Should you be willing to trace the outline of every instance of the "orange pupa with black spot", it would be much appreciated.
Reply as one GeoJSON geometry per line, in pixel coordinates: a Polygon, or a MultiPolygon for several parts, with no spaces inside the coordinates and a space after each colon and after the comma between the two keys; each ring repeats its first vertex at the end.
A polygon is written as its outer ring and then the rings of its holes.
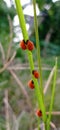
{"type": "Polygon", "coordinates": [[[39,72],[37,70],[33,70],[32,73],[34,76],[34,77],[38,79],[39,77],[39,72]]]}
{"type": "Polygon", "coordinates": [[[42,111],[38,109],[36,112],[36,114],[38,117],[42,117],[42,111]]]}
{"type": "Polygon", "coordinates": [[[23,39],[20,43],[20,47],[24,50],[28,49],[27,48],[24,40],[23,39]]]}
{"type": "Polygon", "coordinates": [[[33,80],[31,80],[28,82],[28,86],[32,89],[34,89],[35,88],[33,80]]]}
{"type": "Polygon", "coordinates": [[[32,41],[28,40],[27,39],[26,45],[27,43],[27,49],[31,51],[34,49],[34,45],[32,41]]]}

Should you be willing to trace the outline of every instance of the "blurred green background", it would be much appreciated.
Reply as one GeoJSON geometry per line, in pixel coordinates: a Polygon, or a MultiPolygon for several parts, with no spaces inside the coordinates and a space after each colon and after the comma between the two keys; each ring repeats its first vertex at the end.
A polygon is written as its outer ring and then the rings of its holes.
{"type": "MultiPolygon", "coordinates": [[[[43,74],[43,85],[44,87],[46,83],[51,70],[53,67],[55,63],[55,58],[57,55],[58,59],[58,69],[56,86],[56,90],[54,102],[53,111],[60,111],[60,100],[59,102],[60,96],[60,0],[56,1],[48,0],[36,0],[38,10],[37,12],[38,28],[39,36],[39,40],[41,51],[42,72],[43,74]]],[[[13,54],[14,51],[16,51],[16,55],[13,62],[9,65],[10,69],[11,67],[14,73],[15,72],[18,77],[19,78],[21,83],[25,89],[29,96],[33,110],[34,112],[37,108],[37,101],[35,96],[33,92],[28,88],[27,83],[28,81],[31,77],[28,60],[28,58],[26,54],[26,52],[22,51],[19,47],[19,43],[22,38],[23,40],[21,29],[19,26],[19,22],[18,20],[14,2],[13,0],[0,0],[0,42],[4,50],[5,54],[5,58],[7,58],[7,56],[9,48],[9,43],[12,46],[10,51],[9,60],[13,54]],[[15,69],[18,68],[20,69],[15,69]]],[[[0,130],[9,130],[7,129],[6,128],[6,115],[4,99],[5,97],[5,92],[7,89],[8,93],[8,98],[10,106],[9,111],[9,115],[10,129],[13,130],[22,130],[20,129],[27,130],[33,130],[36,126],[37,128],[37,119],[35,115],[33,114],[31,109],[27,103],[27,99],[26,98],[21,90],[20,86],[17,84],[15,80],[11,74],[9,70],[5,69],[1,74],[0,72],[0,130]],[[31,123],[30,121],[31,119],[31,123]]],[[[21,0],[23,10],[25,17],[27,30],[29,34],[30,39],[34,42],[35,48],[33,52],[33,57],[35,65],[35,67],[37,67],[36,43],[34,25],[34,17],[32,11],[32,0],[26,1],[27,2],[22,2],[21,0]]],[[[45,104],[48,112],[49,109],[50,101],[52,89],[52,80],[45,96],[45,104]]],[[[55,124],[58,130],[60,127],[60,116],[52,116],[52,120],[55,124]]],[[[2,58],[1,47],[0,48],[0,70],[3,66],[3,64],[4,62],[2,58]]]]}

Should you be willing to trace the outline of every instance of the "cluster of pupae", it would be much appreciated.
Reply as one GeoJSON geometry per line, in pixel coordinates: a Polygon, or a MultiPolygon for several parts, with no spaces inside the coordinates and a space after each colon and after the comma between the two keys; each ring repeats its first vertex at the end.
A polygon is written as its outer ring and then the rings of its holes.
{"type": "MultiPolygon", "coordinates": [[[[20,48],[21,46],[22,50],[24,50],[28,49],[30,51],[34,50],[34,45],[32,41],[28,40],[25,42],[25,40],[22,40],[20,43],[20,48]]],[[[34,81],[33,80],[29,80],[28,85],[30,89],[34,89],[35,88],[34,81]]],[[[32,74],[37,80],[39,77],[40,76],[38,71],[37,70],[33,70],[32,73],[32,74]]],[[[42,111],[38,109],[36,112],[36,114],[38,117],[42,117],[42,111]]]]}

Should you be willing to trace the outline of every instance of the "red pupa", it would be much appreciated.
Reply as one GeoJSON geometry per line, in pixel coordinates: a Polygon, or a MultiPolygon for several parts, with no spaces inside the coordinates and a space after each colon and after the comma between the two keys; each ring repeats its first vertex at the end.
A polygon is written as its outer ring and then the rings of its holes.
{"type": "Polygon", "coordinates": [[[31,51],[34,49],[34,45],[32,41],[28,40],[27,39],[26,45],[27,43],[27,49],[31,51]]]}
{"type": "Polygon", "coordinates": [[[36,113],[36,114],[38,117],[42,117],[42,111],[41,110],[37,110],[36,113]]]}
{"type": "Polygon", "coordinates": [[[28,82],[28,86],[32,89],[34,89],[35,88],[33,80],[31,80],[28,82]]]}
{"type": "Polygon", "coordinates": [[[39,77],[39,72],[35,70],[33,70],[32,73],[34,76],[34,77],[38,79],[39,77]]]}
{"type": "Polygon", "coordinates": [[[23,39],[20,43],[20,47],[24,50],[28,49],[27,48],[24,40],[23,39]]]}

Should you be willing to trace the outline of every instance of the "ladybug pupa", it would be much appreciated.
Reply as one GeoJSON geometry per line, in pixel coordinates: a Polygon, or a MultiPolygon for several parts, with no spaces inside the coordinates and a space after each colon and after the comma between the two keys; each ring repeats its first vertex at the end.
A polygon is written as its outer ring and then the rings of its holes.
{"type": "Polygon", "coordinates": [[[28,85],[31,89],[34,89],[35,88],[33,80],[29,80],[28,85]]]}
{"type": "Polygon", "coordinates": [[[38,79],[39,77],[39,72],[37,70],[33,70],[32,73],[34,76],[34,77],[38,79]]]}
{"type": "Polygon", "coordinates": [[[26,50],[27,48],[24,40],[20,41],[20,47],[23,49],[21,50],[26,50]]]}

